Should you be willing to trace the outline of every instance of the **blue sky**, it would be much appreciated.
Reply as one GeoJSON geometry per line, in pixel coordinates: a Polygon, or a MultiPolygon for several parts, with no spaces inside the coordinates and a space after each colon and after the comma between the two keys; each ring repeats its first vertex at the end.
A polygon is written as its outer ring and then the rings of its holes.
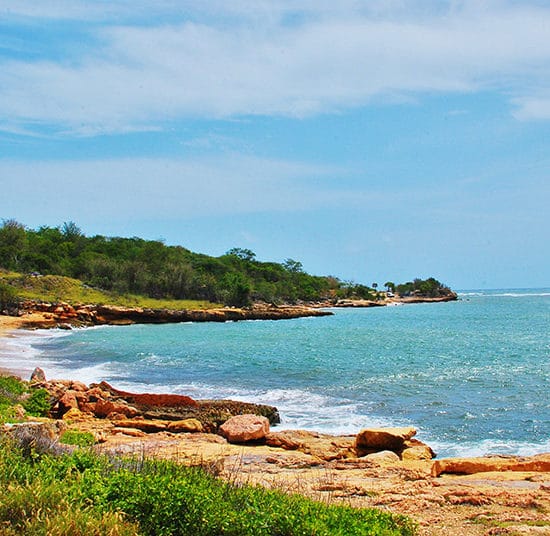
{"type": "Polygon", "coordinates": [[[308,271],[366,283],[434,276],[455,288],[550,287],[550,2],[542,1],[262,0],[9,1],[0,0],[0,218],[14,218],[32,228],[74,220],[87,235],[140,236],[219,256],[232,247],[252,248],[261,260],[299,259],[308,271]]]}

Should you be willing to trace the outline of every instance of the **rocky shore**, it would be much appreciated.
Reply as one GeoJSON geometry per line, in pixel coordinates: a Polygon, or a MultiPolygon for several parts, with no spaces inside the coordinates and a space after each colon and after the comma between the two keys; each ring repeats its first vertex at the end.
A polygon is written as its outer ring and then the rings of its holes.
{"type": "Polygon", "coordinates": [[[63,302],[52,303],[33,300],[23,301],[19,307],[18,316],[22,318],[24,327],[31,328],[53,328],[69,329],[73,326],[83,327],[101,325],[127,325],[139,323],[150,323],[154,324],[192,322],[220,322],[250,320],[280,320],[307,317],[318,317],[329,316],[333,314],[328,308],[341,308],[352,307],[363,308],[416,303],[432,303],[453,301],[458,298],[454,292],[447,295],[432,298],[419,296],[403,297],[389,297],[379,300],[341,300],[295,305],[278,305],[259,303],[244,308],[226,307],[207,309],[184,309],[180,310],[133,307],[99,304],[71,304],[63,302]]]}
{"type": "Polygon", "coordinates": [[[166,323],[197,322],[219,322],[249,320],[279,320],[306,317],[319,317],[333,315],[330,311],[303,305],[286,305],[278,306],[266,304],[257,304],[244,308],[229,307],[191,310],[154,309],[138,307],[127,307],[101,304],[97,305],[84,304],[80,305],[72,305],[64,302],[52,303],[29,300],[20,305],[18,317],[22,318],[22,325],[27,328],[50,328],[54,327],[68,329],[72,326],[78,326],[83,327],[101,325],[127,325],[141,323],[161,324],[166,323]]]}
{"type": "Polygon", "coordinates": [[[94,450],[112,455],[150,456],[173,459],[184,464],[205,466],[220,476],[236,483],[251,483],[303,494],[322,501],[344,503],[359,507],[376,507],[411,516],[419,523],[418,534],[422,536],[550,534],[550,453],[528,457],[498,456],[464,459],[434,459],[435,454],[429,446],[417,440],[414,427],[365,429],[353,435],[337,436],[302,430],[277,430],[278,413],[275,407],[225,400],[195,400],[184,395],[136,393],[121,391],[104,382],[89,385],[69,380],[48,380],[36,369],[31,382],[32,388],[48,390],[51,407],[51,418],[4,426],[4,433],[25,438],[58,450],[76,448],[62,445],[58,439],[65,430],[75,430],[92,434],[95,439],[94,450]]]}

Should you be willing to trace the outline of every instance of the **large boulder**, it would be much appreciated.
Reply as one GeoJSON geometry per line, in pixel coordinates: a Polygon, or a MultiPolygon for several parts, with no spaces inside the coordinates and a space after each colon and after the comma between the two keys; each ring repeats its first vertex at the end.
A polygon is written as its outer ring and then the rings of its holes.
{"type": "Polygon", "coordinates": [[[413,438],[404,442],[403,449],[399,454],[402,460],[406,461],[421,460],[430,460],[436,457],[436,454],[430,446],[420,441],[413,438]]]}
{"type": "Polygon", "coordinates": [[[243,443],[263,440],[269,432],[269,421],[266,417],[250,414],[233,416],[220,426],[219,433],[231,443],[243,443]]]}
{"type": "Polygon", "coordinates": [[[395,452],[402,452],[406,441],[411,439],[416,434],[416,430],[412,427],[403,427],[401,428],[379,428],[365,429],[359,432],[356,437],[355,444],[356,449],[359,456],[365,455],[379,451],[388,450],[395,452]]]}

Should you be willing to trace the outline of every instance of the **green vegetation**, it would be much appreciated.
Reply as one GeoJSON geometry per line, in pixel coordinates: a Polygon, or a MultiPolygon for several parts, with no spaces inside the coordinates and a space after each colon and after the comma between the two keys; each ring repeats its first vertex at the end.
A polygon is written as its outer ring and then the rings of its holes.
{"type": "Polygon", "coordinates": [[[94,436],[90,432],[86,432],[75,430],[70,429],[63,432],[59,439],[60,443],[68,445],[73,445],[82,447],[86,447],[95,444],[95,440],[94,436]]]}
{"type": "Polygon", "coordinates": [[[16,406],[18,405],[22,407],[28,415],[40,417],[47,416],[50,409],[49,394],[45,389],[34,389],[26,382],[24,382],[13,376],[0,376],[0,423],[12,420],[16,417],[16,406]]]}
{"type": "MultiPolygon", "coordinates": [[[[225,255],[214,257],[192,252],[180,246],[166,246],[162,241],[150,241],[135,237],[131,238],[96,236],[86,237],[72,221],[56,228],[44,226],[34,231],[13,220],[4,220],[0,230],[0,268],[11,271],[0,278],[0,311],[19,298],[35,298],[76,303],[104,303],[157,308],[184,308],[210,307],[215,303],[238,306],[245,306],[253,302],[286,303],[344,298],[380,300],[385,294],[377,290],[376,282],[370,287],[329,277],[314,276],[306,273],[299,261],[288,259],[281,263],[258,261],[254,252],[248,249],[232,248],[225,255]]],[[[447,288],[438,283],[440,291],[447,288]]]]}
{"type": "Polygon", "coordinates": [[[415,279],[413,282],[409,282],[395,286],[395,289],[398,294],[402,296],[418,296],[434,298],[447,295],[451,292],[449,288],[441,284],[440,282],[433,278],[429,278],[425,280],[415,279]]]}
{"type": "Polygon", "coordinates": [[[24,275],[14,272],[0,272],[0,289],[2,285],[10,288],[11,292],[16,294],[19,299],[27,299],[54,302],[67,302],[73,304],[105,304],[132,307],[141,307],[155,309],[172,309],[176,310],[187,309],[206,309],[222,305],[202,300],[190,300],[160,299],[143,296],[127,294],[122,295],[115,293],[92,288],[79,280],[65,276],[51,275],[37,276],[28,274],[24,275]]]}
{"type": "Polygon", "coordinates": [[[101,458],[85,450],[77,450],[70,455],[58,456],[33,452],[28,456],[4,438],[0,447],[0,487],[3,491],[0,503],[0,533],[7,536],[26,535],[93,535],[128,536],[132,535],[253,536],[338,536],[372,535],[389,536],[411,536],[415,527],[406,518],[372,509],[356,509],[346,506],[326,505],[298,496],[247,485],[238,486],[218,479],[199,467],[183,467],[173,462],[148,460],[142,461],[101,458]]]}

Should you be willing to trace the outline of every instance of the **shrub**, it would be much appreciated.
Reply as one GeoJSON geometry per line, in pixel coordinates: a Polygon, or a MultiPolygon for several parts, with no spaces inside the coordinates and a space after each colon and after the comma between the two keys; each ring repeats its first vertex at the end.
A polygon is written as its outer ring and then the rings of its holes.
{"type": "Polygon", "coordinates": [[[31,394],[28,399],[23,402],[23,406],[28,414],[35,416],[47,416],[49,412],[50,408],[49,393],[44,389],[36,389],[38,390],[33,390],[31,394]]]}

